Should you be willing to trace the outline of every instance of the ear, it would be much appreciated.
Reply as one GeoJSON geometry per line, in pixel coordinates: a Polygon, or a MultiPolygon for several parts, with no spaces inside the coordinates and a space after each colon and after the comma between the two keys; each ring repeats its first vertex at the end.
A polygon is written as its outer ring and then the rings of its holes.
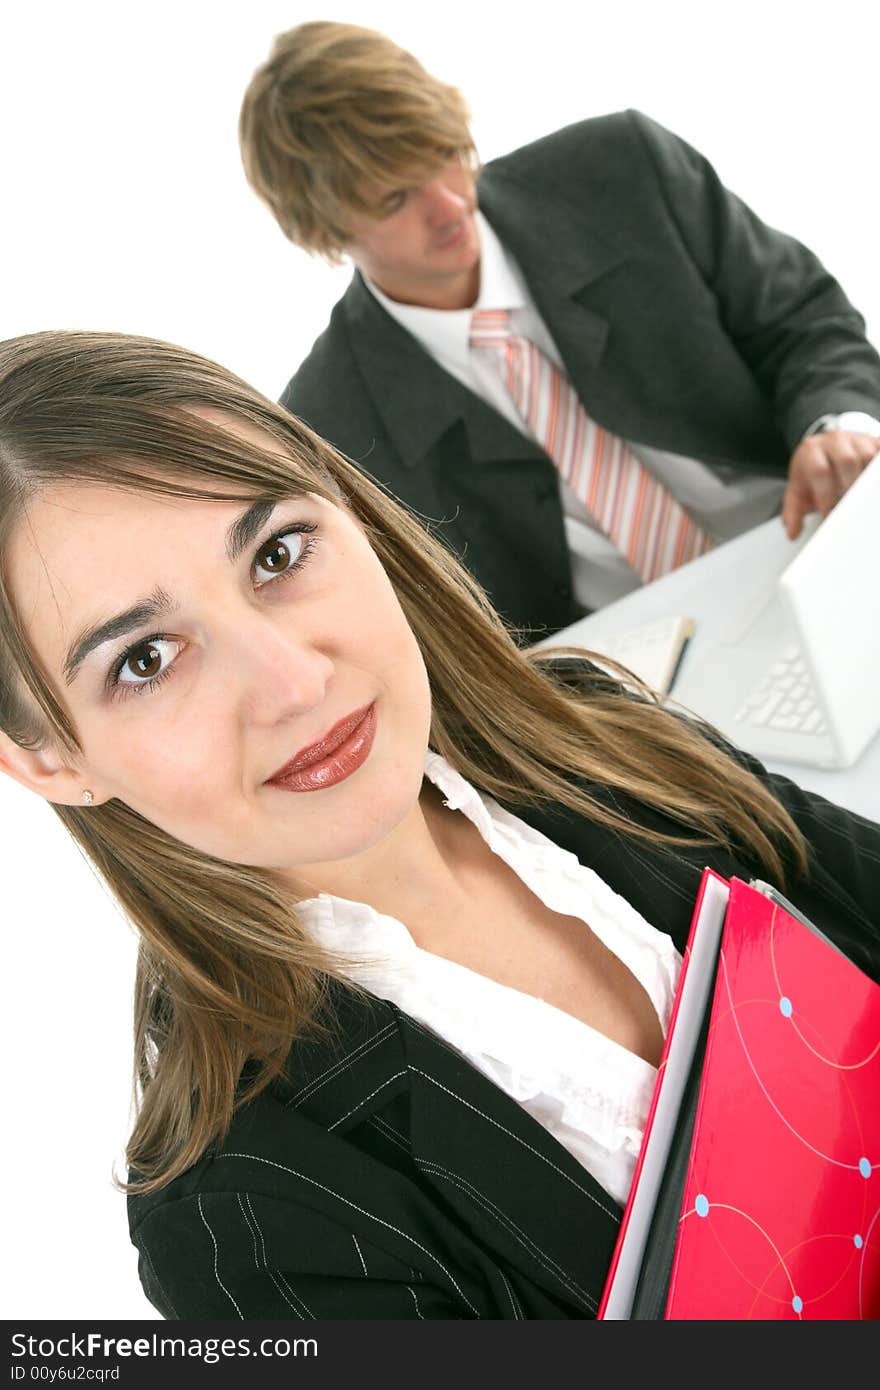
{"type": "Polygon", "coordinates": [[[89,786],[84,773],[66,762],[60,750],[48,743],[35,750],[22,748],[0,730],[0,770],[42,798],[54,804],[82,805],[83,791],[88,788],[92,793],[92,804],[102,800],[96,788],[89,786]]]}

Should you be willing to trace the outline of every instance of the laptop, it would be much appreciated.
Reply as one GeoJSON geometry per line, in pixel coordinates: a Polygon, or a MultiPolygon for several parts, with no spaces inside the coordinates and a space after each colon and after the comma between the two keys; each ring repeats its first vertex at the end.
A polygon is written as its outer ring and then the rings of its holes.
{"type": "Polygon", "coordinates": [[[690,653],[693,665],[686,658],[672,694],[675,702],[694,710],[744,750],[761,757],[838,769],[852,766],[880,727],[880,456],[866,468],[824,521],[810,517],[803,536],[787,550],[779,572],[750,591],[744,575],[744,599],[735,619],[721,622],[715,643],[690,653]]]}

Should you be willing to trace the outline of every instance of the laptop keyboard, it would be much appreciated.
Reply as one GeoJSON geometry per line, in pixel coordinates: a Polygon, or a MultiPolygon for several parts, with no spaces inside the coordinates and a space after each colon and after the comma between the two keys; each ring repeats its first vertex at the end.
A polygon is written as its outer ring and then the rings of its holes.
{"type": "Polygon", "coordinates": [[[750,725],[819,736],[826,733],[826,726],[814,693],[801,648],[795,643],[786,647],[736,713],[735,720],[750,725]]]}

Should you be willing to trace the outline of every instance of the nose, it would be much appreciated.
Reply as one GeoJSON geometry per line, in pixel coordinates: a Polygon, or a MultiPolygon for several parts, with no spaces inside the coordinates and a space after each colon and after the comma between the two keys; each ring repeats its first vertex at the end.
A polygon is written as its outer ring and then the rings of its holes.
{"type": "Polygon", "coordinates": [[[468,198],[451,187],[443,175],[427,181],[421,191],[424,206],[430,223],[434,226],[441,226],[460,218],[469,208],[468,198]]]}
{"type": "Polygon", "coordinates": [[[228,661],[228,678],[238,693],[242,715],[251,723],[270,726],[318,709],[326,697],[328,684],[335,671],[334,662],[307,631],[293,632],[289,622],[282,626],[273,616],[251,612],[248,620],[242,619],[237,626],[228,661]]]}

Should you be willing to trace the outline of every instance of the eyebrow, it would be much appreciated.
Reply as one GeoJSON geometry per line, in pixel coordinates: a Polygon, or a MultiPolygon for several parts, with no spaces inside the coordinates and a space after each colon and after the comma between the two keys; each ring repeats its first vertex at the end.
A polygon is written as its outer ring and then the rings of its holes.
{"type": "Polygon", "coordinates": [[[226,548],[230,561],[235,561],[243,550],[262,528],[277,505],[274,500],[262,499],[253,503],[228,529],[226,537],[226,548]]]}
{"type": "MultiPolygon", "coordinates": [[[[68,685],[73,681],[86,658],[98,647],[138,629],[159,617],[163,617],[175,611],[177,607],[165,591],[158,587],[152,595],[140,600],[124,611],[105,621],[92,625],[81,633],[69,646],[63,665],[64,680],[68,685]]],[[[233,563],[261,529],[277,505],[275,501],[262,499],[255,502],[228,528],[225,539],[227,556],[233,563]]]]}

